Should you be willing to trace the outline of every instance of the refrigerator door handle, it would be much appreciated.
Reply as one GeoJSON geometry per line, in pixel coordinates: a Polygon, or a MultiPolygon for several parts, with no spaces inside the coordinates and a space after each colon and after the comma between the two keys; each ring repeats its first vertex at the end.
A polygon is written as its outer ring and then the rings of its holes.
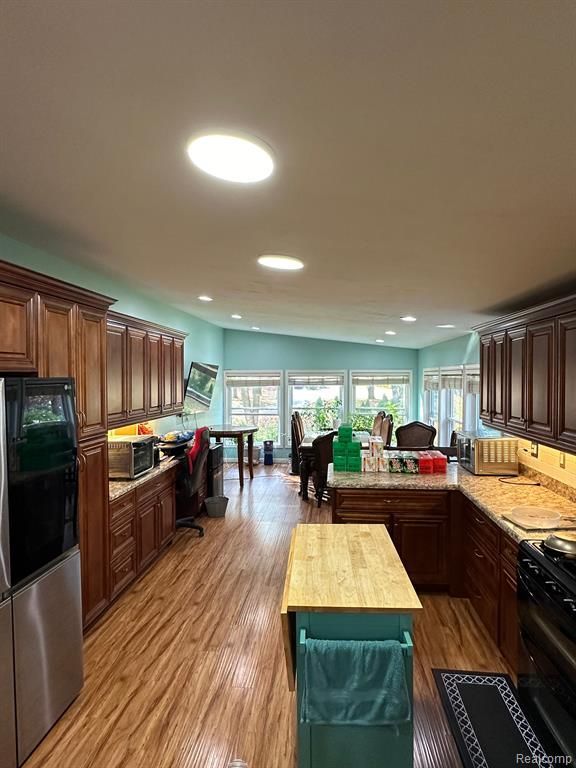
{"type": "Polygon", "coordinates": [[[0,378],[0,597],[11,588],[10,567],[9,522],[8,514],[8,476],[6,432],[5,380],[0,378]]]}

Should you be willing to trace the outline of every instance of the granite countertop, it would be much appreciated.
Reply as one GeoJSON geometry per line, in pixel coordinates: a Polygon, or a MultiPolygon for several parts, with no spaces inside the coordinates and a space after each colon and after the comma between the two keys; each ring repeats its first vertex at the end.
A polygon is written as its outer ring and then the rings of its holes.
{"type": "MultiPolygon", "coordinates": [[[[515,540],[534,539],[541,540],[549,535],[551,531],[526,531],[501,517],[517,506],[530,505],[553,509],[566,516],[576,518],[576,503],[541,486],[525,485],[521,486],[499,481],[499,477],[474,475],[455,464],[449,464],[446,474],[414,475],[395,473],[365,473],[334,472],[331,464],[329,468],[327,484],[329,488],[380,489],[387,490],[459,490],[515,540]]],[[[530,482],[528,478],[521,476],[517,478],[508,478],[514,482],[530,482]]]]}
{"type": "Polygon", "coordinates": [[[134,480],[126,480],[118,479],[109,481],[109,497],[110,501],[114,500],[156,477],[174,467],[178,465],[179,460],[172,458],[161,459],[161,463],[143,475],[134,480]]]}

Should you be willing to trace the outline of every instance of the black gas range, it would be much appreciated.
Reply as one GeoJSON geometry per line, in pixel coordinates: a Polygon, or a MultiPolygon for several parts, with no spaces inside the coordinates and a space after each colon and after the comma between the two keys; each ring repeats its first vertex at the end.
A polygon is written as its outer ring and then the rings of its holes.
{"type": "Polygon", "coordinates": [[[538,735],[550,754],[566,755],[576,760],[576,558],[551,553],[538,541],[522,541],[518,553],[518,608],[520,632],[518,675],[518,695],[520,703],[538,735]]]}

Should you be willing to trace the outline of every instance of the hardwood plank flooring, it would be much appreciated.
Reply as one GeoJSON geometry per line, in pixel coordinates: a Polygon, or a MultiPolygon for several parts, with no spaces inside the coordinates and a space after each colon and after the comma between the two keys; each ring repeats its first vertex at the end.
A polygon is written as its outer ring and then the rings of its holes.
{"type": "MultiPolygon", "coordinates": [[[[231,499],[225,519],[202,518],[207,532],[202,540],[190,531],[179,531],[169,552],[122,597],[85,639],[86,682],[81,694],[25,764],[25,768],[225,768],[235,756],[244,759],[251,768],[295,768],[295,729],[294,696],[287,689],[279,611],[291,530],[297,522],[330,523],[330,508],[300,501],[296,479],[288,475],[288,464],[255,468],[255,478],[240,493],[235,466],[228,467],[225,491],[231,499]]],[[[475,617],[466,600],[426,595],[422,599],[425,608],[415,627],[415,768],[457,768],[460,764],[440,703],[430,668],[435,667],[506,671],[505,664],[497,649],[475,617]]]]}

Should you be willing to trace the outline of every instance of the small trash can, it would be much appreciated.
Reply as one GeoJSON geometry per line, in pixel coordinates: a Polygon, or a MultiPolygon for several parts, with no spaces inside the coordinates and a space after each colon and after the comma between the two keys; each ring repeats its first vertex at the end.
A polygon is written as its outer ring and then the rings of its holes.
{"type": "MultiPolygon", "coordinates": [[[[254,466],[260,464],[260,459],[261,447],[257,445],[253,445],[252,458],[253,456],[252,462],[254,466]]],[[[247,465],[249,464],[248,451],[248,446],[249,445],[245,444],[244,449],[244,464],[247,465]]]]}
{"type": "Polygon", "coordinates": [[[205,499],[205,503],[206,511],[209,517],[224,517],[229,499],[224,496],[213,496],[205,499]]]}
{"type": "Polygon", "coordinates": [[[272,440],[263,440],[264,461],[264,465],[273,465],[273,445],[274,445],[272,440]]]}

